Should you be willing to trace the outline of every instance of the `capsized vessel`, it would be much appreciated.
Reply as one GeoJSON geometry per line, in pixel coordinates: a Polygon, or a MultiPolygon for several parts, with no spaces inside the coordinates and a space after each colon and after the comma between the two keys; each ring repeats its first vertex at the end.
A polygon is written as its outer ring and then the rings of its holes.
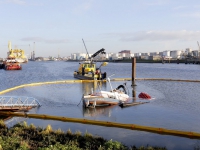
{"type": "Polygon", "coordinates": [[[110,82],[110,78],[107,78],[107,82],[108,81],[110,85],[111,91],[106,91],[100,90],[99,92],[95,92],[87,95],[83,95],[83,103],[85,107],[89,107],[104,106],[114,105],[118,104],[122,102],[125,102],[129,100],[129,95],[127,93],[126,87],[124,85],[120,85],[115,89],[113,89],[111,84],[110,82]]]}

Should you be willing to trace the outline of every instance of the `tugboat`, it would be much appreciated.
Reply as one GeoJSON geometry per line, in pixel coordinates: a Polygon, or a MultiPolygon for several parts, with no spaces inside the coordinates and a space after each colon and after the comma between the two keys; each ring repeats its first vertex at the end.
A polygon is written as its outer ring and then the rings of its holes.
{"type": "Polygon", "coordinates": [[[90,60],[85,61],[82,63],[78,63],[80,64],[78,70],[76,71],[74,71],[74,77],[82,80],[106,80],[106,72],[102,73],[101,70],[101,66],[105,66],[109,63],[105,62],[103,62],[97,69],[96,64],[93,60],[94,57],[101,53],[104,54],[105,54],[104,50],[106,49],[101,48],[103,49],[101,49],[95,53],[90,57],[90,60]]]}
{"type": "Polygon", "coordinates": [[[6,70],[21,70],[22,68],[22,67],[19,62],[15,59],[16,58],[10,55],[7,59],[3,61],[2,68],[6,70]]]}
{"type": "MultiPolygon", "coordinates": [[[[103,48],[99,50],[90,57],[89,60],[84,61],[83,63],[79,63],[79,67],[78,70],[74,71],[74,78],[77,78],[83,80],[106,80],[106,72],[102,73],[101,71],[101,67],[104,66],[105,66],[109,63],[105,62],[103,62],[97,69],[96,64],[93,60],[93,58],[97,56],[97,55],[101,53],[101,54],[105,54],[105,49],[103,48]]],[[[88,51],[87,53],[89,57],[88,51]]],[[[84,44],[85,46],[85,43],[84,44]]],[[[86,50],[87,51],[87,48],[86,50]]]]}

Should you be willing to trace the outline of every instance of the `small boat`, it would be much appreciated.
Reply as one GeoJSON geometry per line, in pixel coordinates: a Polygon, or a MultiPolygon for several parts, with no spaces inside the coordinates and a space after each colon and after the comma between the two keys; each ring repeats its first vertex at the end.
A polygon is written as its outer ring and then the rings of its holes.
{"type": "MultiPolygon", "coordinates": [[[[93,59],[98,55],[101,54],[105,54],[105,49],[103,48],[99,50],[90,57],[89,56],[87,49],[86,49],[87,53],[87,56],[86,61],[79,63],[79,67],[78,70],[74,71],[74,78],[80,79],[83,80],[106,80],[106,72],[101,73],[101,67],[104,66],[105,66],[109,63],[105,62],[104,62],[97,68],[96,64],[93,59]]],[[[86,46],[84,47],[86,48],[86,46]]],[[[85,43],[84,44],[85,46],[85,43]]]]}
{"type": "Polygon", "coordinates": [[[83,95],[83,102],[85,106],[86,107],[90,107],[103,106],[116,105],[122,102],[129,100],[129,96],[126,91],[126,89],[124,85],[119,85],[116,89],[112,89],[112,88],[109,77],[108,79],[107,77],[107,81],[110,83],[111,91],[104,91],[100,90],[99,92],[92,93],[87,95],[83,95]],[[121,89],[122,87],[122,91],[121,89]]]}
{"type": "Polygon", "coordinates": [[[16,57],[12,57],[10,56],[5,60],[3,61],[2,68],[6,70],[21,70],[22,68],[22,67],[19,62],[14,58],[16,57]]]}
{"type": "Polygon", "coordinates": [[[101,69],[101,66],[106,66],[107,64],[107,62],[103,62],[100,66],[99,68],[96,67],[96,63],[95,63],[91,61],[85,61],[82,63],[80,63],[79,68],[77,71],[74,71],[74,78],[80,79],[83,80],[106,80],[106,72],[103,72],[102,74],[100,67],[101,69]]]}

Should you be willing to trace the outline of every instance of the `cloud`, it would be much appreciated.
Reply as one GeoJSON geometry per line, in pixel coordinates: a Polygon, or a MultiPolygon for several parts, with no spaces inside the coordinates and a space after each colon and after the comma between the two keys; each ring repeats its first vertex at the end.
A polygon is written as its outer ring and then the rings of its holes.
{"type": "Polygon", "coordinates": [[[32,2],[24,0],[0,0],[0,4],[5,4],[5,3],[17,5],[25,6],[29,5],[30,6],[41,6],[45,5],[41,2],[32,1],[32,2]]]}
{"type": "Polygon", "coordinates": [[[11,3],[21,5],[25,5],[27,3],[23,0],[7,0],[4,2],[11,3]]]}
{"type": "Polygon", "coordinates": [[[160,5],[164,5],[168,3],[170,1],[168,0],[153,0],[149,1],[149,0],[143,3],[150,6],[160,5]]]}
{"type": "Polygon", "coordinates": [[[193,13],[182,14],[179,16],[186,17],[199,18],[200,18],[200,12],[191,12],[193,13]]]}
{"type": "Polygon", "coordinates": [[[189,31],[183,30],[181,31],[142,31],[133,33],[129,33],[119,34],[117,35],[120,36],[120,40],[125,41],[188,41],[200,39],[200,31],[189,31]]]}
{"type": "Polygon", "coordinates": [[[200,7],[200,5],[180,5],[173,8],[175,10],[183,9],[187,9],[191,11],[194,9],[197,9],[197,11],[200,7]]]}
{"type": "Polygon", "coordinates": [[[198,8],[199,10],[200,6],[200,5],[194,5],[194,8],[198,8]]]}
{"type": "Polygon", "coordinates": [[[181,5],[179,6],[177,6],[172,9],[177,10],[188,8],[190,6],[181,5]]]}
{"type": "Polygon", "coordinates": [[[62,39],[46,39],[39,37],[28,37],[20,39],[23,41],[37,42],[41,42],[51,44],[64,43],[68,43],[69,41],[70,40],[62,39]]]}
{"type": "Polygon", "coordinates": [[[89,1],[84,1],[84,3],[77,5],[73,10],[74,13],[79,14],[80,14],[87,11],[91,9],[93,2],[93,0],[87,0],[89,1]]]}

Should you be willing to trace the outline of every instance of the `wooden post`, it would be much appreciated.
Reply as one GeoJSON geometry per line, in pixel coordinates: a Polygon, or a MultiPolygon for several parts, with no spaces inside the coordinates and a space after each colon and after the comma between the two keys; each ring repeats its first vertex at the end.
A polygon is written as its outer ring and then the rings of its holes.
{"type": "Polygon", "coordinates": [[[133,102],[137,101],[136,100],[136,93],[135,86],[131,87],[133,88],[132,92],[133,102]]]}
{"type": "Polygon", "coordinates": [[[136,73],[136,58],[132,58],[132,81],[135,81],[136,73]]]}
{"type": "Polygon", "coordinates": [[[135,86],[136,72],[136,58],[132,58],[132,86],[135,86]]]}

